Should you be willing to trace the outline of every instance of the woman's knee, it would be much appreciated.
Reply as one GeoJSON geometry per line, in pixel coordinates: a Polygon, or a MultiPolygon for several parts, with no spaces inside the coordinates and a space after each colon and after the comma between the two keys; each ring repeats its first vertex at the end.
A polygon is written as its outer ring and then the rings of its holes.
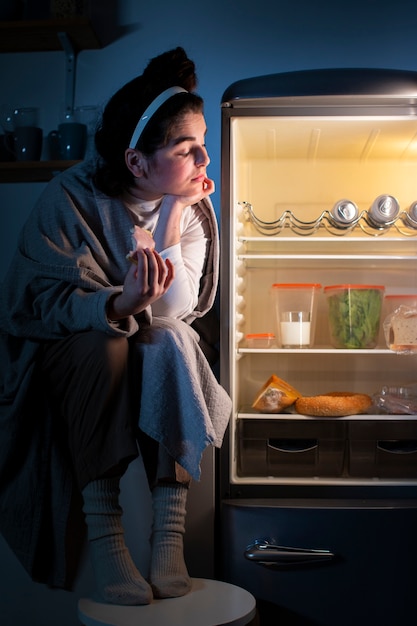
{"type": "Polygon", "coordinates": [[[79,354],[80,362],[84,360],[87,366],[91,366],[98,370],[110,372],[117,375],[118,372],[124,372],[127,366],[129,347],[128,340],[124,337],[114,337],[98,331],[87,332],[77,348],[80,352],[79,354]]]}
{"type": "Polygon", "coordinates": [[[77,333],[65,339],[51,344],[45,349],[43,359],[43,368],[53,376],[61,376],[60,372],[67,376],[71,372],[84,372],[97,375],[101,372],[111,377],[119,375],[126,370],[129,347],[126,337],[113,337],[99,331],[89,331],[81,333],[77,333]]]}

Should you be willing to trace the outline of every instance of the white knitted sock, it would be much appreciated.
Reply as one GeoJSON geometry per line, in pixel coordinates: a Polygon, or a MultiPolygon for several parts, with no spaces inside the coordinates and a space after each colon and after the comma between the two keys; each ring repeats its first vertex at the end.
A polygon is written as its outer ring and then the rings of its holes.
{"type": "Polygon", "coordinates": [[[89,483],[82,492],[84,503],[83,510],[86,516],[86,521],[88,529],[88,537],[94,574],[98,593],[104,602],[113,604],[130,605],[136,605],[149,604],[152,600],[152,589],[141,575],[137,569],[125,544],[122,522],[122,509],[119,504],[119,478],[95,480],[89,483]]]}
{"type": "Polygon", "coordinates": [[[152,548],[150,575],[150,582],[155,598],[166,598],[183,596],[191,590],[191,582],[184,559],[183,538],[185,528],[186,502],[188,489],[180,484],[167,484],[159,485],[153,489],[152,495],[154,516],[151,542],[152,548]]]}

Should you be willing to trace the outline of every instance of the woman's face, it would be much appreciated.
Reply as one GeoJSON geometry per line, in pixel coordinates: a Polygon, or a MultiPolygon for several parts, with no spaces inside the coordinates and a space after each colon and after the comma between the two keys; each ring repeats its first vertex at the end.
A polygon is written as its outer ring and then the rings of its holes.
{"type": "Polygon", "coordinates": [[[186,113],[182,120],[173,130],[171,138],[167,146],[159,149],[149,158],[143,157],[143,175],[135,179],[135,191],[144,199],[155,199],[167,194],[185,196],[191,196],[199,192],[206,177],[206,169],[210,161],[205,145],[206,125],[203,113],[186,113]]]}

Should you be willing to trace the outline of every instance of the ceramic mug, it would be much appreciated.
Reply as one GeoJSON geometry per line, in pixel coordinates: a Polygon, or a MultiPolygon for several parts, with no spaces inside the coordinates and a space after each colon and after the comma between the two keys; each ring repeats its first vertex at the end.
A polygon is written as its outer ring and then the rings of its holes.
{"type": "Polygon", "coordinates": [[[87,143],[87,126],[84,124],[76,122],[65,122],[58,125],[58,131],[52,131],[49,135],[50,144],[53,139],[55,132],[58,139],[60,158],[64,160],[82,160],[85,154],[87,143]]]}
{"type": "Polygon", "coordinates": [[[7,132],[3,134],[0,134],[0,162],[6,162],[15,161],[14,142],[14,136],[12,132],[7,132]]]}
{"type": "Polygon", "coordinates": [[[19,127],[39,127],[39,107],[18,107],[13,110],[12,116],[12,120],[13,128],[15,129],[19,127]]]}
{"type": "Polygon", "coordinates": [[[36,126],[20,126],[15,129],[13,134],[14,138],[14,153],[17,161],[39,161],[41,158],[43,139],[43,133],[42,129],[36,126]]]}

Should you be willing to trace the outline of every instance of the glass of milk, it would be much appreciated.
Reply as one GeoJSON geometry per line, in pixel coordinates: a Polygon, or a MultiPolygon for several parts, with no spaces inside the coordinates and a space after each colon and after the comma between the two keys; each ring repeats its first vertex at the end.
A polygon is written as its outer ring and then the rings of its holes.
{"type": "Polygon", "coordinates": [[[310,346],[311,324],[311,315],[309,311],[285,311],[281,313],[281,319],[280,326],[282,347],[287,348],[305,348],[310,346]]]}
{"type": "Polygon", "coordinates": [[[278,344],[284,348],[308,348],[313,346],[316,318],[317,302],[322,288],[320,284],[280,283],[276,283],[272,285],[272,292],[275,298],[275,303],[277,326],[278,344]]]}

